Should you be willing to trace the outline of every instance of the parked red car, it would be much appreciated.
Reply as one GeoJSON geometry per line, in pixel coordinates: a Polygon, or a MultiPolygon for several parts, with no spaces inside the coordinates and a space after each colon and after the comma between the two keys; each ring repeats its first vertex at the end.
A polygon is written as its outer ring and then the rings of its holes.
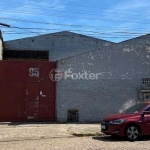
{"type": "Polygon", "coordinates": [[[121,113],[109,116],[104,119],[101,125],[101,131],[104,133],[108,135],[113,135],[124,136],[133,141],[138,139],[140,135],[150,135],[150,102],[142,102],[144,103],[139,103],[127,109],[121,113]]]}

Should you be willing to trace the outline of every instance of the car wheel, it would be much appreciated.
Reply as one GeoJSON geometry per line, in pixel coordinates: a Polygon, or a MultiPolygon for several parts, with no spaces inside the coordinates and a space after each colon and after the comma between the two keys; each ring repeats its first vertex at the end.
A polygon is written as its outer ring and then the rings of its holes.
{"type": "Polygon", "coordinates": [[[139,138],[140,134],[139,128],[137,126],[133,125],[129,125],[129,127],[128,125],[125,131],[125,136],[129,139],[127,140],[133,141],[137,140],[139,138]]]}

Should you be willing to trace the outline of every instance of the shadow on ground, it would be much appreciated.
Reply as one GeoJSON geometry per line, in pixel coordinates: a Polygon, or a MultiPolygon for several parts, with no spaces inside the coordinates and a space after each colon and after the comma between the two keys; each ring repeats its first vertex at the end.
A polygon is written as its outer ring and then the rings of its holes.
{"type": "Polygon", "coordinates": [[[38,124],[42,124],[40,125],[45,124],[58,124],[55,122],[11,122],[7,125],[11,125],[9,126],[14,125],[12,126],[17,125],[29,125],[27,124],[31,125],[34,124],[32,125],[38,124]]]}
{"type": "Polygon", "coordinates": [[[23,125],[34,124],[32,125],[37,124],[42,124],[40,125],[45,124],[71,124],[76,125],[81,124],[85,125],[83,124],[90,124],[88,125],[93,124],[98,124],[99,126],[100,122],[87,122],[83,123],[77,122],[70,123],[72,122],[36,122],[30,121],[32,122],[0,122],[0,125],[23,125]]]}
{"type": "Polygon", "coordinates": [[[72,133],[72,135],[76,137],[80,137],[93,136],[102,136],[104,134],[102,133],[72,133]]]}
{"type": "MultiPolygon", "coordinates": [[[[107,142],[109,141],[110,142],[115,142],[128,141],[127,139],[123,137],[113,136],[108,136],[102,135],[104,136],[96,136],[91,139],[102,141],[107,142]]],[[[150,136],[143,136],[139,138],[138,141],[150,141],[150,136]]]]}
{"type": "Polygon", "coordinates": [[[114,142],[118,142],[127,140],[123,137],[112,136],[108,136],[102,135],[104,136],[96,136],[91,139],[102,141],[106,142],[104,141],[109,142],[107,141],[114,142]]]}

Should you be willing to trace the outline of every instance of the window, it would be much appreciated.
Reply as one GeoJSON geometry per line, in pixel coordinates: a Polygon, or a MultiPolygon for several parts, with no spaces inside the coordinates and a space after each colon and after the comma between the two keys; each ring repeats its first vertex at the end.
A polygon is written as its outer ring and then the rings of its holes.
{"type": "Polygon", "coordinates": [[[137,113],[143,109],[145,106],[146,108],[147,103],[140,103],[135,105],[134,105],[127,109],[122,112],[122,113],[129,114],[137,113]]]}
{"type": "Polygon", "coordinates": [[[143,78],[142,81],[142,87],[146,88],[150,88],[150,78],[143,78]]]}
{"type": "Polygon", "coordinates": [[[42,61],[48,61],[49,59],[49,51],[42,51],[36,50],[38,51],[28,50],[4,50],[3,55],[3,59],[6,60],[20,60],[18,61],[25,60],[31,60],[31,61],[35,60],[42,61]]]}
{"type": "Polygon", "coordinates": [[[145,101],[150,100],[150,93],[143,93],[143,97],[145,101]]]}
{"type": "Polygon", "coordinates": [[[144,111],[150,111],[150,107],[149,107],[144,111]]]}

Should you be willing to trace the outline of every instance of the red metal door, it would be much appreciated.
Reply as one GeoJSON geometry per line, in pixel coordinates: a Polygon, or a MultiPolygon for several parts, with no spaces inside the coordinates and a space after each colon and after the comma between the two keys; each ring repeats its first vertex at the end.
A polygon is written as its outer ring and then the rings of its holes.
{"type": "Polygon", "coordinates": [[[55,99],[54,94],[55,96],[55,91],[52,85],[47,83],[41,83],[40,86],[40,104],[39,111],[40,109],[39,114],[39,119],[42,121],[55,121],[55,99]]]}
{"type": "Polygon", "coordinates": [[[30,121],[31,119],[31,121],[36,120],[34,121],[38,120],[39,112],[39,83],[37,83],[31,82],[33,83],[28,83],[27,82],[25,91],[26,93],[26,119],[30,121]]]}
{"type": "Polygon", "coordinates": [[[8,61],[0,61],[0,92],[1,96],[0,103],[0,121],[51,121],[55,121],[55,104],[56,92],[55,94],[56,82],[51,81],[49,75],[50,71],[56,68],[56,63],[54,62],[30,62],[8,61]]]}
{"type": "Polygon", "coordinates": [[[56,82],[52,81],[49,76],[50,71],[54,69],[56,66],[56,64],[54,63],[50,65],[47,64],[49,63],[43,63],[41,66],[40,71],[40,75],[41,79],[40,84],[40,98],[39,115],[39,120],[44,121],[55,121],[55,88],[56,82]]]}

